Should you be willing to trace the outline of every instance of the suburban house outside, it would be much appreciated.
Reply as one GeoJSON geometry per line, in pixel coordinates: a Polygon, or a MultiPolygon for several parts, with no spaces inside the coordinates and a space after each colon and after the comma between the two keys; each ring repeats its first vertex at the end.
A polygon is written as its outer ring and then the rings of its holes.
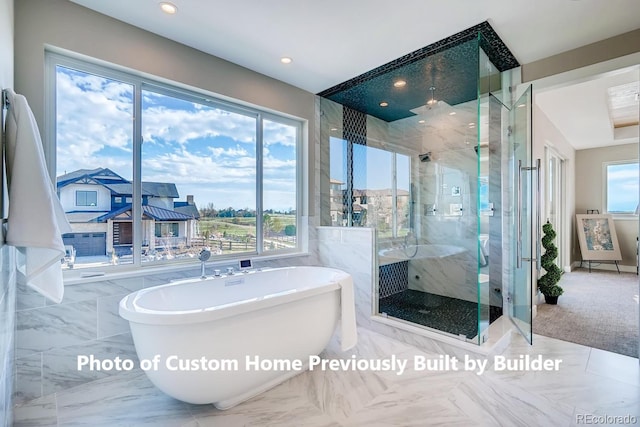
{"type": "MultiPolygon", "coordinates": [[[[393,189],[354,189],[352,193],[352,217],[354,226],[376,226],[383,234],[391,231],[394,226],[394,212],[396,216],[396,234],[400,229],[408,227],[406,223],[408,213],[409,191],[397,188],[394,195],[393,189]]],[[[344,226],[348,219],[348,195],[343,182],[331,177],[330,182],[330,196],[332,225],[344,226]]]]}
{"type": "MultiPolygon", "coordinates": [[[[133,242],[132,223],[132,183],[114,172],[107,168],[81,169],[57,177],[57,192],[73,231],[62,236],[66,246],[73,246],[76,257],[104,256],[115,257],[130,255],[133,242]]],[[[177,201],[179,196],[175,183],[142,182],[143,237],[143,249],[148,253],[184,246],[189,247],[198,234],[199,213],[192,196],[187,196],[186,201],[177,201]]]]}

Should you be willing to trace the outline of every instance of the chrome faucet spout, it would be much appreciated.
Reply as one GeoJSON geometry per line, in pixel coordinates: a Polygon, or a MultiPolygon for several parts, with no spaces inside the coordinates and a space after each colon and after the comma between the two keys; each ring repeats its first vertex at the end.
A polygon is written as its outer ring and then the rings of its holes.
{"type": "Polygon", "coordinates": [[[205,265],[205,261],[201,261],[201,278],[204,279],[206,278],[205,265]]]}

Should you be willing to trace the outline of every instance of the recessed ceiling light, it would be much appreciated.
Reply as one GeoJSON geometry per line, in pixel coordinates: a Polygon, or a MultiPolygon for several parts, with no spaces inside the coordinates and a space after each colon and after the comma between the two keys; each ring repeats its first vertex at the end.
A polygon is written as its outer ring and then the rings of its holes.
{"type": "Polygon", "coordinates": [[[470,124],[469,122],[469,127],[471,127],[475,126],[475,123],[471,122],[470,124]]]}
{"type": "Polygon", "coordinates": [[[289,64],[293,62],[292,58],[288,57],[283,57],[279,60],[284,64],[289,64]]]}
{"type": "Polygon", "coordinates": [[[379,103],[381,104],[378,104],[382,107],[387,107],[389,105],[388,102],[383,102],[385,101],[379,103]]]}
{"type": "Polygon", "coordinates": [[[516,107],[519,108],[521,108],[526,106],[526,104],[520,104],[516,107]]]}
{"type": "Polygon", "coordinates": [[[393,85],[394,87],[399,88],[406,86],[407,82],[404,80],[398,80],[393,83],[393,85]]]}
{"type": "Polygon", "coordinates": [[[454,115],[458,114],[454,111],[455,112],[450,112],[449,115],[454,115]]]}
{"type": "Polygon", "coordinates": [[[175,14],[177,11],[177,6],[169,2],[161,2],[160,5],[160,9],[161,7],[162,11],[168,14],[175,14]]]}
{"type": "Polygon", "coordinates": [[[329,129],[332,131],[337,131],[338,129],[334,127],[329,129]]]}
{"type": "Polygon", "coordinates": [[[425,120],[420,120],[417,122],[421,124],[425,123],[425,120]]]}

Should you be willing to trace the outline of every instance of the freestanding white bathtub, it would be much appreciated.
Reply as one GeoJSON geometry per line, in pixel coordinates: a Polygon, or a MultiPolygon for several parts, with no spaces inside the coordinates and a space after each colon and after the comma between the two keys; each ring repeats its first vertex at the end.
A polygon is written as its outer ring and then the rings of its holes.
{"type": "Polygon", "coordinates": [[[155,365],[149,363],[145,372],[154,385],[170,396],[189,403],[202,404],[211,403],[220,409],[227,409],[252,397],[306,370],[309,357],[317,355],[326,347],[335,330],[338,320],[342,317],[342,345],[343,351],[356,344],[355,315],[352,277],[341,270],[321,267],[288,267],[226,276],[191,279],[140,290],[125,297],[120,303],[119,314],[129,322],[140,363],[157,360],[155,365]],[[247,357],[254,361],[304,361],[303,369],[291,370],[247,369],[247,357]]]}

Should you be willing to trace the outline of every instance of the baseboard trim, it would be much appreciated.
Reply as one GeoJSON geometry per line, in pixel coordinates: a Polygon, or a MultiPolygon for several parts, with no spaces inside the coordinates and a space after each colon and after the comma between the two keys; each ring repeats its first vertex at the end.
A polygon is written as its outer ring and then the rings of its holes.
{"type": "MultiPolygon", "coordinates": [[[[605,262],[598,262],[592,261],[592,270],[617,271],[615,263],[605,262]]],[[[637,272],[636,266],[628,265],[624,265],[618,264],[619,268],[621,272],[633,273],[637,272]]],[[[569,268],[569,272],[579,268],[581,264],[580,261],[574,261],[569,268]]],[[[588,261],[582,261],[582,267],[588,269],[588,261]]],[[[568,269],[565,267],[565,271],[568,269]]]]}

